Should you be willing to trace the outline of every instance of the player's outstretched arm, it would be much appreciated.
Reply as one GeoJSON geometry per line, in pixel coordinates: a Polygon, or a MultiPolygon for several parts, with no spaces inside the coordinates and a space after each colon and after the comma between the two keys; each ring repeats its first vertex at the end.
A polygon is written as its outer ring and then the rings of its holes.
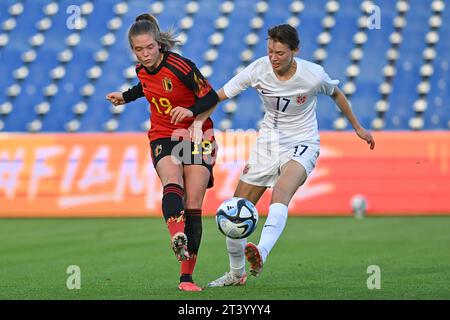
{"type": "Polygon", "coordinates": [[[122,105],[140,98],[145,96],[144,95],[140,81],[138,84],[124,92],[112,92],[106,95],[106,99],[110,101],[114,106],[122,105]]]}
{"type": "Polygon", "coordinates": [[[370,145],[370,149],[374,149],[375,145],[375,142],[370,132],[363,127],[361,125],[354,114],[348,100],[339,88],[336,87],[331,97],[342,112],[350,122],[354,129],[356,133],[360,138],[364,140],[370,145]]]}
{"type": "Polygon", "coordinates": [[[223,88],[221,88],[217,93],[219,99],[217,104],[212,108],[202,113],[197,115],[193,123],[189,128],[191,139],[194,143],[201,143],[203,134],[202,129],[203,123],[208,119],[217,107],[218,104],[222,101],[228,99],[228,98],[225,94],[223,88]]]}
{"type": "Polygon", "coordinates": [[[123,96],[122,92],[111,92],[106,95],[106,99],[110,101],[114,106],[122,105],[126,103],[123,97],[123,96]]]}

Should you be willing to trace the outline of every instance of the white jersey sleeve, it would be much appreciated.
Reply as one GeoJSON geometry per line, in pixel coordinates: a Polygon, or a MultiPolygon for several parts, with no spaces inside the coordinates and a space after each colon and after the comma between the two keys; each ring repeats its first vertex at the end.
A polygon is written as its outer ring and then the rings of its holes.
{"type": "Polygon", "coordinates": [[[226,83],[223,87],[225,95],[229,98],[232,98],[236,96],[240,93],[248,88],[253,86],[254,82],[252,78],[255,74],[254,70],[258,63],[259,59],[250,64],[245,68],[226,83]]]}
{"type": "Polygon", "coordinates": [[[322,94],[330,96],[333,94],[335,87],[339,84],[339,80],[332,80],[325,71],[321,67],[321,79],[318,87],[317,94],[322,94]]]}

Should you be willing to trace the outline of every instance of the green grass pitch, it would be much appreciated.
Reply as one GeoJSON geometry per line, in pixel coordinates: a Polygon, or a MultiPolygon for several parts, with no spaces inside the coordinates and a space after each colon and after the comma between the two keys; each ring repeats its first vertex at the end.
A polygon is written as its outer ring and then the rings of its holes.
{"type": "MultiPolygon", "coordinates": [[[[285,231],[274,248],[259,278],[249,277],[246,287],[209,288],[201,292],[189,293],[177,291],[179,264],[169,247],[169,235],[161,218],[121,219],[0,219],[0,299],[244,299],[249,300],[278,299],[450,299],[450,217],[436,217],[370,217],[359,220],[349,217],[342,218],[334,217],[289,217],[285,231]],[[69,276],[66,272],[69,265],[78,265],[81,271],[81,289],[70,290],[65,286],[69,276]],[[372,264],[380,267],[381,289],[367,289],[367,280],[372,275],[366,271],[372,264]]],[[[228,260],[225,247],[225,238],[217,231],[213,218],[203,218],[203,238],[194,280],[203,286],[228,269],[228,260]]],[[[263,223],[262,218],[256,232],[251,236],[250,241],[258,241],[263,223]]]]}

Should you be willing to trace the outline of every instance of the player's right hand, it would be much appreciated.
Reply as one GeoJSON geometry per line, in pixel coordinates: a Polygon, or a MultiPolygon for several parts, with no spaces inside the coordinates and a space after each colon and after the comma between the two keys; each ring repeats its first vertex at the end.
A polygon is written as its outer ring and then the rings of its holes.
{"type": "Polygon", "coordinates": [[[203,126],[203,122],[198,120],[194,120],[194,121],[190,127],[188,128],[190,135],[191,141],[197,144],[201,143],[203,139],[203,132],[202,128],[203,126]]]}
{"type": "Polygon", "coordinates": [[[121,92],[112,92],[106,95],[106,99],[108,100],[115,106],[121,105],[125,104],[125,101],[121,92]]]}

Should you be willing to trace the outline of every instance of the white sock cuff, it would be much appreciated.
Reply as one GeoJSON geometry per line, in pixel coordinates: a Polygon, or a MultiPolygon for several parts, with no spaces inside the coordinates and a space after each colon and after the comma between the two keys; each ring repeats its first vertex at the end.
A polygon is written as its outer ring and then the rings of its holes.
{"type": "Polygon", "coordinates": [[[269,215],[271,211],[272,212],[275,212],[279,214],[287,219],[288,215],[288,208],[285,204],[279,203],[274,203],[269,206],[269,215]]]}

